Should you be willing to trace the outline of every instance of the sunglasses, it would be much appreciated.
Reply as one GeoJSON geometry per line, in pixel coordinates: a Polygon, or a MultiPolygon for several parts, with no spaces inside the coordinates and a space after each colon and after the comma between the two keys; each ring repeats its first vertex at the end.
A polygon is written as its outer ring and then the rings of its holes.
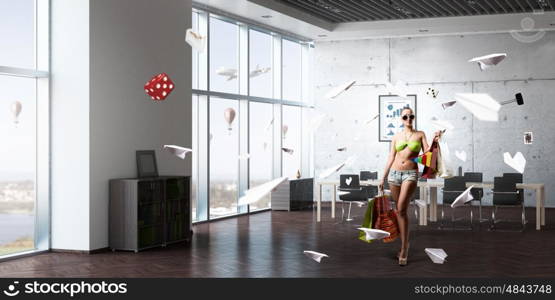
{"type": "Polygon", "coordinates": [[[415,115],[411,114],[412,115],[406,115],[402,116],[402,119],[406,121],[407,120],[410,118],[410,120],[414,120],[415,119],[415,115]]]}

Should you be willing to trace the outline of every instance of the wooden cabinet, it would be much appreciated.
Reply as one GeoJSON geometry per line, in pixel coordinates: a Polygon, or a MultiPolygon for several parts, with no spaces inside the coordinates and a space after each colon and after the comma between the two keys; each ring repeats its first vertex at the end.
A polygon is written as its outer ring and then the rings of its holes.
{"type": "Polygon", "coordinates": [[[167,176],[163,177],[132,179],[118,179],[110,180],[109,235],[109,245],[112,250],[124,250],[137,251],[153,247],[164,246],[170,243],[190,240],[192,233],[190,198],[190,177],[167,176]]]}

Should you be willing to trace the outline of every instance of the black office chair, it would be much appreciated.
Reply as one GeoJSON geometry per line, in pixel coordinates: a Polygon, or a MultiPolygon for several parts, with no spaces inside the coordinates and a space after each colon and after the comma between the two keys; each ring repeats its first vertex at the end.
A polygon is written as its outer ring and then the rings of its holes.
{"type": "Polygon", "coordinates": [[[374,180],[378,179],[378,172],[364,171],[360,171],[360,181],[374,180]]]}
{"type": "MultiPolygon", "coordinates": [[[[482,222],[487,221],[487,219],[483,219],[482,216],[482,203],[481,201],[483,197],[483,188],[472,188],[471,190],[471,194],[473,198],[472,202],[477,201],[479,202],[479,224],[482,222]]],[[[483,174],[479,172],[465,172],[464,175],[465,181],[466,183],[471,182],[479,182],[479,183],[483,182],[483,174]]]]}
{"type": "Polygon", "coordinates": [[[495,224],[500,222],[503,220],[496,220],[497,208],[503,206],[508,207],[520,206],[522,210],[521,217],[522,228],[518,231],[524,231],[526,223],[524,200],[523,194],[521,189],[516,190],[516,184],[522,182],[522,174],[516,173],[505,173],[503,177],[494,177],[494,187],[492,191],[493,197],[492,222],[489,230],[495,230],[495,224]]]}
{"type": "Polygon", "coordinates": [[[369,197],[368,189],[364,188],[360,186],[359,176],[354,174],[341,174],[340,177],[340,184],[339,191],[348,192],[348,194],[340,195],[339,198],[342,202],[342,221],[344,216],[344,203],[349,201],[349,208],[348,215],[346,220],[351,221],[353,220],[350,215],[351,212],[352,202],[367,202],[369,197]]]}
{"type": "MultiPolygon", "coordinates": [[[[444,180],[443,195],[443,202],[441,210],[441,217],[440,228],[443,228],[444,212],[444,208],[446,204],[451,205],[455,200],[458,196],[466,190],[466,181],[464,176],[456,176],[444,180]]],[[[452,208],[451,219],[452,224],[452,228],[455,229],[455,222],[464,219],[462,218],[455,218],[455,212],[456,208],[452,208]]],[[[470,210],[470,229],[472,229],[472,210],[470,210]]]]}

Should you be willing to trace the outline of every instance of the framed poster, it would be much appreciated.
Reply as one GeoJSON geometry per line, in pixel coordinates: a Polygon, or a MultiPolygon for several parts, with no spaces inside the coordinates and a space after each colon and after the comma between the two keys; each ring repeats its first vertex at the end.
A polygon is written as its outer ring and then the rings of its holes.
{"type": "MultiPolygon", "coordinates": [[[[395,134],[403,129],[403,125],[401,121],[401,113],[404,108],[408,107],[412,109],[416,116],[416,105],[417,95],[407,95],[407,97],[401,97],[394,95],[379,95],[379,142],[390,142],[395,134]]],[[[414,122],[414,129],[417,130],[416,123],[416,119],[414,122]]]]}

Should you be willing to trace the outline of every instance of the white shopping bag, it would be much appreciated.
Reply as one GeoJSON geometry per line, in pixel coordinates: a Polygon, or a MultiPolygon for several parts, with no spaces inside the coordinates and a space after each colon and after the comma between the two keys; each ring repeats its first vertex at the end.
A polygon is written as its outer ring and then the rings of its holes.
{"type": "Polygon", "coordinates": [[[438,171],[437,176],[444,179],[449,178],[453,178],[454,174],[452,167],[452,163],[450,157],[450,153],[449,148],[442,135],[439,139],[438,144],[439,148],[438,155],[438,162],[437,160],[438,171]]]}

